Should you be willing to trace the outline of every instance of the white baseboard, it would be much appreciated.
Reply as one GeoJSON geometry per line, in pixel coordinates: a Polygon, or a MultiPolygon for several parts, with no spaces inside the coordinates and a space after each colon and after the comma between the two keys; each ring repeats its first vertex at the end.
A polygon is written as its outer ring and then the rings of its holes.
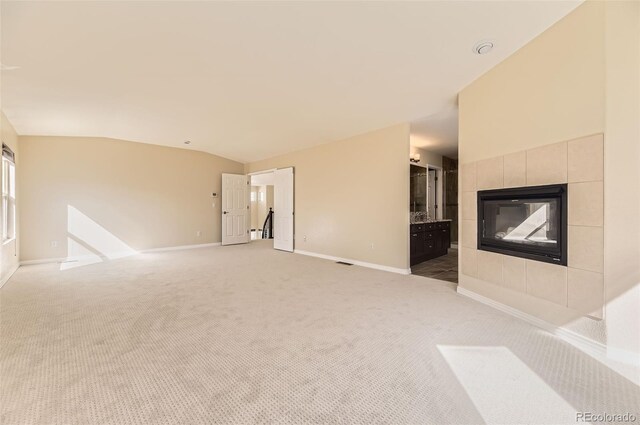
{"type": "Polygon", "coordinates": [[[569,330],[556,326],[541,319],[523,312],[519,310],[458,286],[457,291],[458,293],[490,306],[496,309],[509,314],[554,334],[560,337],[573,345],[579,345],[582,350],[596,356],[606,355],[606,347],[605,345],[582,336],[569,330]]]}
{"type": "Polygon", "coordinates": [[[638,384],[638,376],[634,376],[620,370],[621,362],[625,366],[630,366],[636,368],[640,368],[640,355],[609,347],[601,343],[592,340],[565,328],[554,325],[539,318],[523,312],[517,309],[483,296],[474,292],[458,286],[456,291],[462,295],[489,306],[520,319],[553,334],[582,351],[606,366],[611,368],[624,375],[638,384]]]}
{"type": "Polygon", "coordinates": [[[11,267],[11,268],[5,275],[1,280],[0,278],[0,288],[2,288],[4,284],[8,281],[19,267],[20,267],[20,263],[16,263],[15,265],[11,267]]]}
{"type": "Polygon", "coordinates": [[[187,245],[168,247],[157,248],[142,250],[139,251],[139,253],[146,253],[163,252],[170,251],[185,250],[203,248],[210,247],[221,246],[221,242],[216,242],[214,243],[197,244],[191,245],[187,245]]]}
{"type": "Polygon", "coordinates": [[[58,258],[49,258],[34,260],[24,260],[20,262],[20,266],[24,266],[35,265],[51,263],[58,263],[72,260],[69,256],[69,258],[65,257],[62,257],[58,258]]]}
{"type": "Polygon", "coordinates": [[[633,366],[640,369],[640,355],[635,354],[631,352],[613,347],[607,347],[607,356],[608,358],[618,362],[633,366]]]}
{"type": "MultiPolygon", "coordinates": [[[[140,254],[162,252],[184,250],[203,248],[221,246],[221,242],[216,242],[214,243],[209,243],[189,245],[155,248],[136,251],[132,252],[116,253],[112,253],[108,256],[100,256],[100,258],[111,259],[121,258],[140,254]]],[[[20,262],[20,266],[34,265],[52,263],[60,263],[74,261],[81,261],[96,258],[96,256],[88,255],[90,256],[74,256],[23,261],[20,262]]]]}
{"type": "Polygon", "coordinates": [[[410,274],[410,269],[404,269],[387,266],[371,263],[350,259],[322,254],[301,250],[295,249],[293,253],[309,256],[320,258],[333,261],[340,261],[363,267],[379,270],[400,274],[406,275],[410,274]]]}

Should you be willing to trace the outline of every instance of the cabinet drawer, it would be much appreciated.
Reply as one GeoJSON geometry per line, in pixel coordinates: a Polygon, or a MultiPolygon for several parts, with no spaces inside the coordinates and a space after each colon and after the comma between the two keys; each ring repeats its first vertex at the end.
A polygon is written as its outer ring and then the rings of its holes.
{"type": "Polygon", "coordinates": [[[411,231],[412,233],[421,232],[425,230],[425,225],[423,224],[412,224],[411,227],[411,231]]]}

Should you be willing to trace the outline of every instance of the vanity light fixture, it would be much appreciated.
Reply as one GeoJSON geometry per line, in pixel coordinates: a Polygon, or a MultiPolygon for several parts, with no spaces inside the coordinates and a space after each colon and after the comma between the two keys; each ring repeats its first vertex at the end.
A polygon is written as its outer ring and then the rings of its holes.
{"type": "Polygon", "coordinates": [[[410,154],[410,162],[417,163],[419,163],[421,158],[421,157],[420,153],[410,154]]]}

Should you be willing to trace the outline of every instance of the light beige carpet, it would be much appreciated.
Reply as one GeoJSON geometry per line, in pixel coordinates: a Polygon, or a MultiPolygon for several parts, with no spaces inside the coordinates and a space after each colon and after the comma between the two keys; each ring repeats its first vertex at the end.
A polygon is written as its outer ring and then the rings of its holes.
{"type": "Polygon", "coordinates": [[[1,424],[12,424],[388,424],[575,423],[575,412],[613,413],[638,412],[640,393],[638,387],[550,334],[459,295],[448,284],[416,276],[402,276],[271,250],[263,241],[246,246],[219,247],[167,253],[148,254],[61,271],[58,264],[22,267],[0,291],[1,424]]]}

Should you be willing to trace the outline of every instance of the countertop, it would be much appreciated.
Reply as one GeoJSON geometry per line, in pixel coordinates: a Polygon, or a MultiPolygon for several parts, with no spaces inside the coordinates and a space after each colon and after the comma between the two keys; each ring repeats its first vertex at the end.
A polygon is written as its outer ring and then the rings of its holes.
{"type": "Polygon", "coordinates": [[[450,222],[453,220],[449,219],[440,219],[438,220],[434,220],[420,221],[416,221],[409,223],[412,224],[425,224],[443,222],[450,222]]]}

